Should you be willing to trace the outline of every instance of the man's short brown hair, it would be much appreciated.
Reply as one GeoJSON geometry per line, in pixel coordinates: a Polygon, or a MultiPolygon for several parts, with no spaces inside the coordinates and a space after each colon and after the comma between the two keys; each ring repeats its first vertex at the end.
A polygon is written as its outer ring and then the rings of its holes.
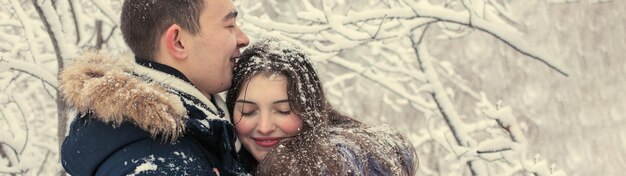
{"type": "Polygon", "coordinates": [[[199,21],[200,15],[204,7],[204,0],[125,0],[122,8],[121,19],[121,30],[125,41],[136,57],[153,61],[158,49],[160,37],[168,27],[174,24],[180,25],[183,29],[187,30],[193,34],[197,34],[200,30],[199,21]]]}

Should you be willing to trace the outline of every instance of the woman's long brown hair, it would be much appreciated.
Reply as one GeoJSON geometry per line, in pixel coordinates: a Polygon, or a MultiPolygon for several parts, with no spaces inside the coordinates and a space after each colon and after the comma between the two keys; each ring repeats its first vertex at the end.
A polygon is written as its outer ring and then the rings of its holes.
{"type": "Polygon", "coordinates": [[[244,147],[239,152],[241,162],[248,171],[261,175],[292,174],[303,175],[344,175],[352,168],[353,173],[359,172],[363,175],[378,175],[386,173],[390,174],[411,175],[415,174],[416,158],[414,149],[403,135],[392,130],[388,131],[375,130],[357,121],[338,112],[327,102],[321,82],[310,60],[301,49],[291,44],[275,39],[265,39],[249,46],[237,61],[230,90],[227,92],[226,103],[232,118],[232,122],[236,125],[238,121],[233,118],[234,107],[238,97],[243,93],[245,98],[245,94],[249,80],[256,75],[263,74],[267,76],[278,75],[284,75],[287,79],[287,92],[291,110],[305,122],[299,135],[279,145],[279,147],[268,154],[260,165],[244,147]],[[371,151],[382,147],[390,149],[379,151],[371,151]],[[376,138],[390,138],[391,140],[380,141],[376,138]]]}

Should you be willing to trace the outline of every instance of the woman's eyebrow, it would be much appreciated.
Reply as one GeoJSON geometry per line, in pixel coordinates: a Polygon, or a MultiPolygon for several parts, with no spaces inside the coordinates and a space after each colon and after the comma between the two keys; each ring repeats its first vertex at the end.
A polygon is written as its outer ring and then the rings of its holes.
{"type": "Polygon", "coordinates": [[[282,99],[284,100],[279,100],[272,103],[274,104],[287,103],[291,102],[287,99],[282,99]]]}
{"type": "Polygon", "coordinates": [[[236,101],[238,103],[255,104],[257,103],[254,102],[241,99],[236,101]]]}

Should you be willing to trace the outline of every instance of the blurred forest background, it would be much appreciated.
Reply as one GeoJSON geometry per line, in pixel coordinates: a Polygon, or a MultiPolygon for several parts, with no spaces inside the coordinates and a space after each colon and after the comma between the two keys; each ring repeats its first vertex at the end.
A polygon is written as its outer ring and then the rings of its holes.
{"type": "MultiPolygon", "coordinates": [[[[239,24],[252,40],[262,37],[273,36],[296,43],[312,56],[323,81],[330,100],[340,111],[372,125],[387,124],[405,132],[417,149],[420,159],[419,175],[621,175],[626,166],[626,97],[623,91],[626,87],[626,62],[623,58],[626,54],[626,2],[614,0],[321,0],[291,1],[287,0],[245,1],[234,1],[240,13],[239,24]]],[[[73,114],[57,97],[57,73],[85,49],[100,48],[114,54],[128,52],[119,30],[119,13],[122,0],[103,1],[95,0],[0,0],[0,129],[0,175],[54,175],[63,173],[57,149],[73,114]]]]}

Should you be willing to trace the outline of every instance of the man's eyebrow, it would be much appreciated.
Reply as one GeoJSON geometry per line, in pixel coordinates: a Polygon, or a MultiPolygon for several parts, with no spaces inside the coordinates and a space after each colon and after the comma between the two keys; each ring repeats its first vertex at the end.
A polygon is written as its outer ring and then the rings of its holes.
{"type": "Polygon", "coordinates": [[[232,19],[235,19],[238,15],[238,11],[234,10],[230,11],[225,17],[224,15],[223,21],[228,21],[232,19]]]}

